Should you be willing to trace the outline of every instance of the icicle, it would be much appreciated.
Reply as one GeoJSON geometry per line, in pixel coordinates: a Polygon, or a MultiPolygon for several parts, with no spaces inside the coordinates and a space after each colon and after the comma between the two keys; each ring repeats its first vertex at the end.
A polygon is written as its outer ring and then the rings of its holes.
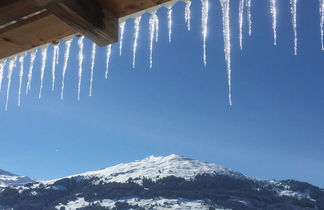
{"type": "Polygon", "coordinates": [[[240,0],[239,5],[239,33],[240,47],[241,51],[243,48],[243,23],[244,7],[244,0],[240,0]]]}
{"type": "Polygon", "coordinates": [[[277,45],[277,31],[276,33],[277,25],[277,9],[276,4],[277,0],[270,0],[270,10],[272,17],[272,25],[273,33],[274,41],[274,45],[277,45]]]}
{"type": "Polygon", "coordinates": [[[52,68],[52,91],[54,91],[55,85],[55,67],[57,63],[58,52],[59,48],[58,44],[55,44],[53,49],[53,53],[52,68]]]}
{"type": "Polygon", "coordinates": [[[19,83],[18,98],[18,106],[20,106],[21,102],[21,95],[22,81],[24,70],[24,59],[26,55],[25,53],[19,57],[20,68],[19,75],[19,83]]]}
{"type": "Polygon", "coordinates": [[[253,0],[246,0],[247,13],[248,25],[248,32],[250,37],[252,34],[252,25],[251,10],[251,6],[252,2],[251,1],[253,0]]]}
{"type": "Polygon", "coordinates": [[[155,37],[157,42],[158,32],[158,18],[156,14],[156,12],[155,12],[153,13],[152,13],[149,20],[150,30],[150,68],[152,68],[153,62],[153,45],[154,35],[155,37]]]}
{"type": "Polygon", "coordinates": [[[10,89],[12,74],[13,70],[16,65],[16,63],[17,57],[15,57],[10,59],[9,64],[7,76],[7,89],[6,102],[5,109],[7,112],[8,108],[8,103],[9,99],[10,89]]]}
{"type": "Polygon", "coordinates": [[[119,53],[121,57],[122,53],[123,41],[125,26],[126,22],[122,22],[121,24],[120,22],[120,31],[121,35],[120,36],[120,43],[119,50],[120,52],[119,53]]]}
{"type": "Polygon", "coordinates": [[[135,68],[136,58],[136,53],[138,42],[139,30],[140,28],[141,16],[140,16],[134,19],[134,37],[133,52],[133,68],[135,68]]]}
{"type": "Polygon", "coordinates": [[[319,12],[320,10],[320,22],[321,38],[321,42],[322,50],[324,50],[324,0],[320,0],[320,1],[319,4],[320,2],[319,8],[320,6],[319,12]]]}
{"type": "Polygon", "coordinates": [[[106,55],[106,67],[105,78],[108,79],[109,64],[111,55],[111,45],[109,45],[107,46],[106,55]]]}
{"type": "Polygon", "coordinates": [[[96,48],[96,44],[94,43],[92,44],[91,57],[91,70],[90,81],[90,85],[89,96],[92,96],[92,88],[93,78],[94,68],[95,60],[96,48]]]}
{"type": "Polygon", "coordinates": [[[297,0],[290,0],[291,10],[292,17],[292,21],[294,36],[294,54],[297,55],[297,46],[298,42],[297,37],[297,0]]]}
{"type": "Polygon", "coordinates": [[[159,37],[159,20],[157,15],[156,12],[154,17],[155,27],[155,40],[157,44],[159,37]]]}
{"type": "Polygon", "coordinates": [[[7,62],[7,60],[0,60],[0,92],[2,88],[3,75],[4,73],[4,68],[7,62]]]}
{"type": "Polygon", "coordinates": [[[26,95],[28,95],[29,91],[31,88],[32,75],[34,66],[34,62],[36,57],[37,51],[37,49],[36,49],[30,52],[30,64],[29,68],[28,77],[26,91],[26,95]]]}
{"type": "Polygon", "coordinates": [[[39,98],[40,99],[41,99],[43,86],[43,82],[45,67],[46,63],[47,53],[48,46],[46,46],[42,48],[41,51],[42,60],[41,64],[41,68],[40,83],[39,98]]]}
{"type": "Polygon", "coordinates": [[[231,94],[231,52],[230,33],[230,17],[229,12],[230,4],[230,0],[220,0],[222,8],[222,12],[223,18],[222,16],[223,26],[224,46],[225,59],[227,64],[228,83],[229,93],[229,102],[230,106],[232,105],[231,94]]]}
{"type": "Polygon", "coordinates": [[[65,41],[65,48],[64,59],[62,75],[62,79],[61,94],[61,100],[63,100],[64,96],[64,91],[65,81],[65,77],[68,61],[70,52],[70,48],[72,40],[72,39],[65,41]]]}
{"type": "Polygon", "coordinates": [[[172,38],[172,11],[173,13],[172,7],[168,7],[168,32],[169,42],[171,42],[172,38]]]}
{"type": "Polygon", "coordinates": [[[204,65],[205,67],[207,63],[206,54],[206,47],[207,29],[208,17],[209,5],[208,0],[201,0],[202,6],[201,26],[201,27],[203,39],[203,57],[204,65]]]}
{"type": "Polygon", "coordinates": [[[185,20],[187,24],[188,31],[192,30],[191,29],[191,3],[193,3],[189,0],[187,2],[186,0],[185,13],[185,20]]]}
{"type": "Polygon", "coordinates": [[[79,64],[78,73],[78,102],[80,99],[81,86],[82,76],[82,72],[83,54],[84,37],[85,36],[81,36],[80,38],[79,36],[78,44],[79,48],[78,59],[78,66],[79,64]]]}

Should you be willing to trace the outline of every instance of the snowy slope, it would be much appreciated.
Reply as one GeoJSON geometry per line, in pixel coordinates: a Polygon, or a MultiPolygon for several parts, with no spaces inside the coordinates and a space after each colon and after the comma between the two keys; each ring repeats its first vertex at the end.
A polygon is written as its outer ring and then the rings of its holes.
{"type": "Polygon", "coordinates": [[[34,182],[33,180],[28,177],[23,176],[19,176],[8,172],[0,169],[0,187],[13,186],[21,186],[28,183],[34,182]]]}
{"type": "MultiPolygon", "coordinates": [[[[160,157],[150,156],[144,159],[124,164],[120,164],[115,166],[104,169],[71,176],[66,178],[77,177],[82,177],[86,179],[99,178],[98,183],[102,181],[106,183],[111,182],[116,182],[123,183],[127,182],[130,178],[134,181],[140,183],[143,177],[151,179],[156,180],[170,176],[180,177],[189,180],[195,177],[196,175],[205,173],[210,174],[226,175],[238,178],[243,178],[244,176],[242,174],[212,163],[207,163],[196,160],[185,158],[181,156],[175,154],[164,157],[160,157]]],[[[46,184],[50,184],[56,181],[56,180],[42,182],[46,184]]]]}

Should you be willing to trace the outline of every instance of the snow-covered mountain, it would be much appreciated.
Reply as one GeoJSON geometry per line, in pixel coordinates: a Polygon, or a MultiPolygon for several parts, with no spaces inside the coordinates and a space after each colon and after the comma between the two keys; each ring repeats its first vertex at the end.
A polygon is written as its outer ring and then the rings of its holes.
{"type": "MultiPolygon", "coordinates": [[[[98,183],[103,182],[107,183],[111,182],[115,182],[124,183],[131,179],[136,182],[141,183],[144,177],[148,179],[156,180],[171,176],[179,177],[183,178],[187,180],[193,179],[196,175],[201,174],[212,174],[225,175],[238,178],[243,178],[244,176],[242,174],[212,163],[207,163],[200,161],[182,157],[182,156],[172,154],[168,156],[164,157],[158,157],[150,156],[142,160],[137,160],[133,162],[122,164],[96,171],[93,171],[67,177],[66,178],[78,177],[82,177],[86,179],[91,179],[96,178],[98,183]]],[[[50,181],[44,181],[43,184],[49,184],[54,182],[58,180],[54,180],[50,181]]]]}
{"type": "Polygon", "coordinates": [[[175,155],[163,157],[157,157],[151,156],[144,159],[111,167],[104,169],[71,176],[60,179],[47,181],[40,181],[22,186],[9,186],[0,191],[0,209],[82,209],[212,209],[324,209],[324,191],[318,187],[302,182],[291,180],[278,181],[272,180],[263,180],[247,177],[240,173],[212,163],[207,163],[175,155]]]}
{"type": "Polygon", "coordinates": [[[22,186],[28,183],[30,183],[34,182],[33,180],[28,177],[23,176],[19,176],[6,171],[0,169],[0,188],[1,188],[9,186],[22,186]]]}

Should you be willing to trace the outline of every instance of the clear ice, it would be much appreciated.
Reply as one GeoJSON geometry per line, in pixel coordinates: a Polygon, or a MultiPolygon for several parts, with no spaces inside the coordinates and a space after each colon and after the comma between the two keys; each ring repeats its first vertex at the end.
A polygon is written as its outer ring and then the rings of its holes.
{"type": "Polygon", "coordinates": [[[120,37],[119,54],[121,57],[122,53],[123,44],[124,34],[126,21],[124,22],[123,22],[119,24],[120,30],[120,37]]]}
{"type": "Polygon", "coordinates": [[[89,96],[92,96],[92,86],[93,82],[94,66],[95,62],[96,48],[96,44],[94,43],[92,44],[91,55],[91,68],[90,81],[89,96]]]}
{"type": "Polygon", "coordinates": [[[208,18],[209,8],[209,4],[208,0],[201,0],[202,6],[201,26],[203,41],[203,59],[204,65],[205,67],[207,63],[206,54],[206,42],[208,26],[208,18]]]}
{"type": "Polygon", "coordinates": [[[139,30],[140,28],[141,16],[134,18],[134,37],[133,52],[133,68],[135,68],[136,60],[136,54],[138,42],[139,30]]]}
{"type": "Polygon", "coordinates": [[[108,79],[109,66],[111,54],[111,45],[108,45],[106,51],[106,65],[105,78],[108,79]]]}
{"type": "Polygon", "coordinates": [[[229,13],[230,5],[230,0],[220,0],[222,9],[222,16],[223,28],[224,44],[224,48],[225,58],[227,65],[228,82],[229,94],[229,102],[230,106],[232,105],[231,92],[231,51],[230,32],[230,17],[229,13]]]}
{"type": "Polygon", "coordinates": [[[77,90],[78,92],[78,101],[80,100],[81,84],[82,78],[82,74],[83,68],[82,70],[83,58],[83,52],[84,40],[84,36],[80,36],[82,37],[79,37],[78,44],[79,48],[78,57],[78,86],[77,90]]]}
{"type": "Polygon", "coordinates": [[[8,104],[10,91],[11,82],[12,74],[13,70],[16,65],[16,63],[17,57],[16,57],[9,59],[9,65],[7,75],[7,89],[6,102],[5,109],[7,112],[8,108],[8,104]]]}
{"type": "Polygon", "coordinates": [[[73,39],[71,38],[70,40],[66,40],[65,43],[65,47],[64,60],[62,73],[62,77],[61,94],[61,100],[63,100],[64,96],[65,77],[67,66],[70,54],[70,49],[71,43],[73,39]]]}

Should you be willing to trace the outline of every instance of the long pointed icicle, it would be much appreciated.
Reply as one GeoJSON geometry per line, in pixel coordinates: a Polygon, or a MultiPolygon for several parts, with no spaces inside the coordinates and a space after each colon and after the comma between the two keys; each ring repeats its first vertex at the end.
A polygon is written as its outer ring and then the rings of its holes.
{"type": "Polygon", "coordinates": [[[321,46],[323,51],[324,49],[324,0],[319,0],[320,2],[319,1],[320,6],[319,4],[320,10],[319,8],[320,14],[320,23],[321,39],[321,46]]]}
{"type": "Polygon", "coordinates": [[[30,64],[29,68],[28,77],[26,89],[26,94],[27,96],[31,88],[32,77],[34,65],[35,57],[36,59],[37,49],[36,49],[30,52],[30,64]]]}
{"type": "Polygon", "coordinates": [[[292,23],[294,35],[294,54],[297,55],[298,42],[297,35],[297,0],[290,0],[291,10],[292,19],[292,23]]]}
{"type": "Polygon", "coordinates": [[[7,60],[0,60],[0,91],[1,93],[3,79],[4,69],[5,66],[7,62],[7,60]]]}
{"type": "Polygon", "coordinates": [[[156,12],[155,12],[153,13],[152,13],[149,20],[150,30],[150,68],[152,68],[153,64],[153,47],[154,35],[155,37],[157,42],[158,32],[158,28],[157,30],[158,22],[158,18],[156,14],[156,12]]]}
{"type": "Polygon", "coordinates": [[[126,22],[122,22],[122,24],[121,22],[119,26],[120,28],[120,39],[119,52],[120,57],[122,54],[123,42],[124,36],[125,26],[126,22]]]}
{"type": "Polygon", "coordinates": [[[10,59],[9,64],[7,76],[7,89],[6,102],[5,109],[7,112],[8,108],[8,104],[10,91],[11,82],[12,74],[13,70],[16,65],[16,63],[17,57],[15,57],[10,59]]]}
{"type": "Polygon", "coordinates": [[[206,51],[206,45],[207,31],[208,27],[207,22],[208,24],[208,18],[209,4],[208,0],[201,0],[202,6],[201,26],[203,41],[203,58],[204,66],[208,65],[207,64],[206,51]]]}
{"type": "Polygon", "coordinates": [[[228,83],[229,93],[229,102],[230,106],[232,105],[231,92],[231,51],[230,32],[230,17],[229,13],[230,5],[230,0],[220,0],[222,9],[222,13],[223,17],[222,18],[223,26],[224,46],[225,59],[227,64],[228,83]]]}
{"type": "Polygon", "coordinates": [[[46,62],[47,56],[47,52],[48,46],[46,46],[42,48],[41,51],[42,60],[41,64],[41,68],[40,83],[39,98],[40,100],[42,96],[43,82],[44,74],[46,62]]]}
{"type": "Polygon", "coordinates": [[[276,7],[277,0],[270,0],[270,10],[272,17],[272,27],[273,31],[274,45],[277,45],[277,5],[276,7]]]}
{"type": "Polygon", "coordinates": [[[252,19],[251,15],[252,17],[251,12],[252,0],[246,0],[247,13],[248,27],[248,33],[250,37],[252,34],[252,19]]]}
{"type": "Polygon", "coordinates": [[[168,34],[169,42],[171,42],[172,38],[172,15],[173,11],[172,7],[168,7],[168,34]]]}
{"type": "Polygon", "coordinates": [[[59,49],[59,45],[57,44],[55,45],[54,45],[53,49],[53,53],[52,68],[52,91],[54,91],[55,85],[55,69],[57,62],[58,53],[59,49]]]}
{"type": "Polygon", "coordinates": [[[106,51],[106,67],[105,78],[108,79],[109,67],[110,60],[111,54],[111,45],[108,45],[106,51]]]}
{"type": "Polygon", "coordinates": [[[244,0],[240,0],[239,5],[239,34],[240,48],[242,51],[243,47],[243,25],[244,9],[244,0]]]}
{"type": "Polygon", "coordinates": [[[84,40],[84,36],[81,36],[78,41],[79,50],[78,57],[78,67],[79,65],[78,72],[78,89],[77,87],[78,93],[78,102],[80,99],[81,86],[82,78],[82,74],[83,68],[82,70],[83,58],[83,52],[84,40]]]}
{"type": "Polygon", "coordinates": [[[191,29],[191,4],[192,4],[191,0],[189,0],[186,2],[185,11],[185,20],[187,24],[187,28],[189,32],[191,29]]]}
{"type": "Polygon", "coordinates": [[[92,86],[93,82],[94,66],[95,62],[96,48],[96,43],[94,43],[92,44],[91,57],[91,68],[90,81],[89,96],[92,96],[92,86]]]}
{"type": "Polygon", "coordinates": [[[21,94],[22,84],[22,80],[24,72],[24,59],[26,54],[25,53],[19,57],[20,68],[19,75],[19,82],[18,97],[18,106],[22,105],[21,104],[21,94]]]}
{"type": "Polygon", "coordinates": [[[65,41],[65,47],[64,60],[62,73],[62,77],[61,94],[61,100],[63,100],[64,96],[65,77],[67,66],[69,58],[71,42],[72,42],[72,39],[65,41]]]}
{"type": "Polygon", "coordinates": [[[134,37],[133,52],[133,68],[135,68],[136,60],[136,54],[138,42],[139,30],[140,28],[141,16],[140,16],[134,19],[134,37]]]}

